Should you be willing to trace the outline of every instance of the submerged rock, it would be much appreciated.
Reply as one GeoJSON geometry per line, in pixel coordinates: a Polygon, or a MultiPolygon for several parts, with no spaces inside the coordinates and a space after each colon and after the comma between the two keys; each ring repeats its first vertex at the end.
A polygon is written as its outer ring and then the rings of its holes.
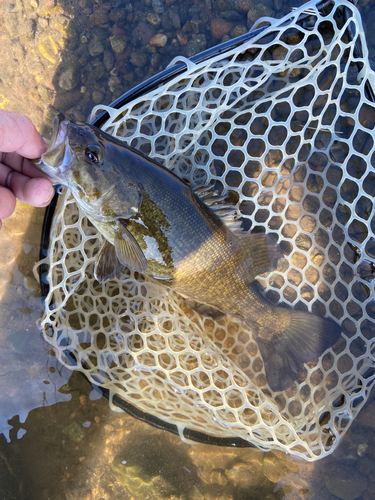
{"type": "Polygon", "coordinates": [[[127,43],[126,37],[123,35],[114,35],[109,38],[109,39],[112,50],[117,54],[121,54],[125,50],[127,43]]]}
{"type": "Polygon", "coordinates": [[[274,17],[274,11],[270,9],[266,6],[262,4],[258,4],[248,11],[247,18],[247,24],[248,28],[252,28],[251,27],[259,18],[264,17],[274,17]]]}
{"type": "Polygon", "coordinates": [[[75,88],[78,84],[80,81],[80,75],[76,69],[75,67],[69,67],[69,68],[62,72],[60,76],[58,81],[59,87],[63,90],[71,90],[75,88]]]}
{"type": "Polygon", "coordinates": [[[153,9],[155,13],[160,14],[164,12],[164,6],[162,1],[160,0],[151,0],[151,4],[153,9]]]}
{"type": "Polygon", "coordinates": [[[214,10],[223,11],[228,11],[232,10],[238,12],[247,12],[253,8],[253,2],[250,0],[216,0],[213,5],[214,10]]]}
{"type": "Polygon", "coordinates": [[[220,18],[217,18],[212,20],[210,28],[211,33],[213,37],[219,40],[225,35],[229,34],[233,27],[233,23],[232,23],[220,18]]]}
{"type": "Polygon", "coordinates": [[[92,57],[95,57],[99,55],[104,52],[104,47],[102,43],[98,38],[94,37],[90,42],[88,45],[88,49],[89,53],[92,57]]]}
{"type": "Polygon", "coordinates": [[[134,51],[131,56],[130,60],[131,64],[132,64],[138,67],[142,67],[146,65],[147,61],[147,55],[142,51],[134,51]]]}
{"type": "Polygon", "coordinates": [[[155,35],[155,29],[149,24],[143,21],[141,21],[132,32],[132,40],[135,44],[139,43],[143,46],[147,45],[152,37],[155,35]]]}
{"type": "Polygon", "coordinates": [[[196,54],[204,50],[205,50],[207,43],[206,38],[204,34],[198,34],[193,40],[189,41],[186,47],[186,53],[187,57],[191,57],[196,54]]]}
{"type": "Polygon", "coordinates": [[[152,46],[160,47],[164,47],[166,44],[168,40],[167,36],[161,33],[159,33],[155,35],[150,39],[149,44],[152,46]]]}
{"type": "Polygon", "coordinates": [[[146,18],[149,23],[154,27],[158,27],[161,23],[161,19],[158,14],[149,12],[146,18]]]}

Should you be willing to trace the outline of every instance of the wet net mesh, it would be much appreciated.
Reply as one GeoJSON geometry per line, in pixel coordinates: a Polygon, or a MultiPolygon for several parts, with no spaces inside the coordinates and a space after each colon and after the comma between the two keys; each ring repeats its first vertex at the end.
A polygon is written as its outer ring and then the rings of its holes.
{"type": "Polygon", "coordinates": [[[102,128],[166,166],[193,185],[211,183],[238,207],[244,231],[276,233],[284,255],[273,272],[260,276],[257,282],[270,302],[332,318],[342,325],[344,333],[338,343],[323,354],[320,359],[306,364],[297,381],[287,391],[274,393],[267,386],[262,360],[250,330],[228,316],[219,322],[198,315],[177,295],[129,269],[115,280],[101,284],[94,280],[93,269],[101,238],[66,190],[60,195],[50,235],[48,282],[50,286],[42,326],[46,340],[53,346],[60,361],[140,409],[178,427],[181,435],[185,427],[217,437],[239,437],[265,450],[280,449],[311,461],[331,453],[365,402],[374,380],[375,324],[374,271],[375,255],[373,198],[375,194],[374,146],[375,108],[370,96],[374,76],[369,66],[366,43],[359,13],[351,3],[332,1],[319,10],[313,1],[280,20],[262,19],[256,27],[265,26],[265,30],[239,47],[198,64],[187,61],[185,72],[118,110],[99,105],[92,114],[105,110],[110,116],[102,128]]]}

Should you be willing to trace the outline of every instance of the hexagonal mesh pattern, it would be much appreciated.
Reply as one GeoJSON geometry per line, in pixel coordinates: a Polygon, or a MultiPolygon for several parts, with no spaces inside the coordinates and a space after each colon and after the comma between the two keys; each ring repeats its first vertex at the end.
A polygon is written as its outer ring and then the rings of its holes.
{"type": "Polygon", "coordinates": [[[317,361],[306,364],[298,380],[285,392],[273,393],[267,386],[260,354],[251,332],[229,317],[218,322],[197,315],[174,293],[131,271],[102,285],[94,280],[93,267],[100,238],[67,191],[61,195],[53,223],[48,257],[50,290],[42,323],[46,340],[53,345],[60,360],[139,408],[169,422],[220,437],[238,436],[264,449],[281,449],[311,461],[331,453],[363,404],[374,381],[375,296],[372,283],[375,253],[373,197],[375,193],[374,146],[375,107],[367,95],[375,78],[368,64],[366,44],[359,14],[352,4],[335,0],[320,13],[313,1],[280,20],[267,20],[268,25],[262,33],[237,48],[199,64],[188,63],[183,74],[118,110],[99,105],[93,113],[104,110],[111,116],[102,128],[161,162],[193,185],[210,182],[230,197],[242,215],[244,230],[276,233],[284,255],[275,271],[258,279],[270,301],[330,317],[344,326],[341,340],[317,361]]]}

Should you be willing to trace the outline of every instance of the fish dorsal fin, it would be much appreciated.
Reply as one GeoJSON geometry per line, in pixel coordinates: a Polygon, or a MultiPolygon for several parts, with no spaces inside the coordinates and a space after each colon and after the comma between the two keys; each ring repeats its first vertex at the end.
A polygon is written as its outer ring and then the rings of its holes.
{"type": "Polygon", "coordinates": [[[126,222],[119,221],[119,229],[115,232],[114,245],[117,257],[123,265],[135,271],[142,273],[146,271],[147,267],[147,260],[143,252],[135,238],[129,231],[126,226],[126,222]]]}
{"type": "Polygon", "coordinates": [[[235,206],[229,203],[224,201],[227,197],[227,195],[220,195],[215,191],[213,184],[207,185],[198,185],[193,188],[194,193],[200,198],[200,200],[214,212],[232,232],[241,233],[242,231],[238,213],[235,206]]]}
{"type": "Polygon", "coordinates": [[[117,257],[115,247],[111,244],[106,239],[98,254],[94,270],[94,275],[97,281],[101,283],[109,279],[114,279],[121,273],[125,266],[121,263],[117,257]]]}

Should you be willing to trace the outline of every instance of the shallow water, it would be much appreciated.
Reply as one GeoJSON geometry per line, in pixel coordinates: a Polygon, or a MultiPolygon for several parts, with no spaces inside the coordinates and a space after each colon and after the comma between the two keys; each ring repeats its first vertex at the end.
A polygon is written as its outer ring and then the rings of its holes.
{"type": "MultiPolygon", "coordinates": [[[[6,499],[125,499],[129,498],[256,499],[370,499],[374,497],[375,441],[374,403],[370,399],[333,455],[315,464],[293,461],[281,452],[266,453],[253,449],[240,450],[182,443],[178,437],[139,422],[129,416],[111,411],[105,398],[101,398],[81,376],[61,367],[45,344],[35,323],[42,311],[39,287],[32,274],[32,267],[38,258],[44,211],[19,204],[16,213],[6,222],[0,236],[0,368],[0,495],[6,499]]],[[[139,3],[117,0],[111,2],[65,1],[55,4],[54,0],[6,0],[0,7],[1,68],[0,85],[0,108],[26,113],[45,135],[49,134],[52,118],[58,109],[79,120],[84,120],[96,102],[109,103],[132,87],[166,66],[171,59],[189,48],[190,53],[204,49],[204,40],[196,38],[196,44],[184,45],[183,30],[180,36],[182,45],[171,37],[164,47],[157,47],[149,53],[144,50],[132,50],[131,39],[118,57],[118,74],[111,72],[114,61],[108,46],[109,28],[114,35],[130,34],[142,18],[154,11],[147,0],[139,3]],[[74,76],[81,71],[80,82],[74,76]]],[[[182,24],[193,19],[190,29],[205,33],[207,48],[218,42],[211,35],[209,27],[211,1],[172,2],[161,2],[169,12],[173,4],[182,24]]],[[[366,25],[371,26],[375,13],[375,5],[370,1],[360,7],[366,25]]],[[[273,9],[279,16],[289,11],[289,2],[261,2],[273,9]]],[[[370,56],[374,57],[375,39],[370,29],[367,34],[370,56]]],[[[175,32],[179,20],[170,16],[168,31],[175,32]]],[[[243,17],[237,24],[246,24],[243,17]]]]}

